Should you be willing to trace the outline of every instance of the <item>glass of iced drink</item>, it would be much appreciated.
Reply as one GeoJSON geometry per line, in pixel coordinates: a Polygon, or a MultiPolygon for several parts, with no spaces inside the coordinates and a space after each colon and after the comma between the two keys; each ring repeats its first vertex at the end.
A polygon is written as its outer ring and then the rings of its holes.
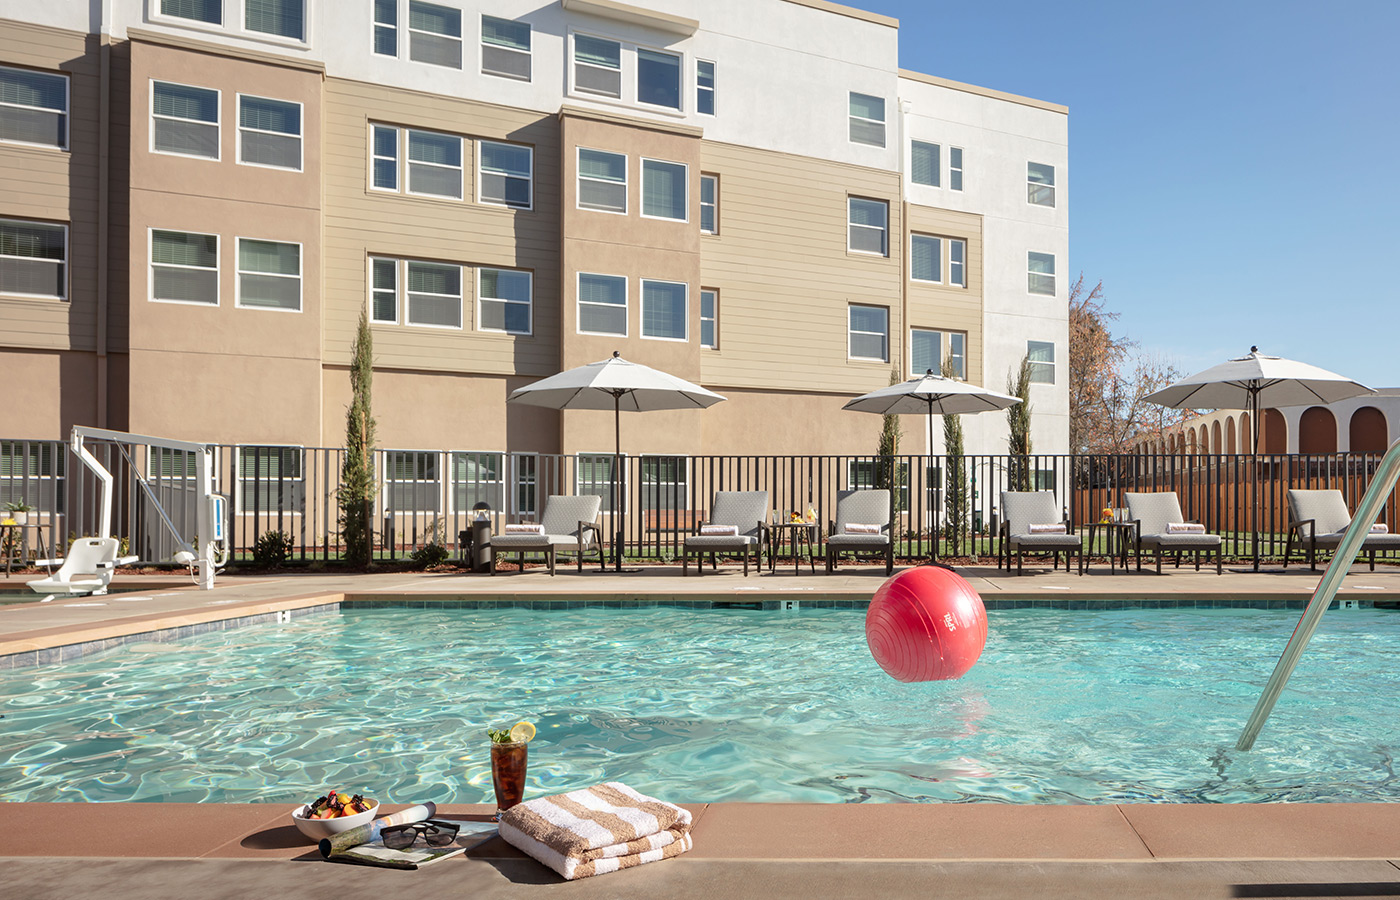
{"type": "Polygon", "coordinates": [[[522,802],[523,798],[527,766],[527,745],[535,734],[534,726],[527,722],[520,722],[507,731],[488,731],[491,741],[491,757],[493,784],[497,805],[496,816],[522,802]]]}

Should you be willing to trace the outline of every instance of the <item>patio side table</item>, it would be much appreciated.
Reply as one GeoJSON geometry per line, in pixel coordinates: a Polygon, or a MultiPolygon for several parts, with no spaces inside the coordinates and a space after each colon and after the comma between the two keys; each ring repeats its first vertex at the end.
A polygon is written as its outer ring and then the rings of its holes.
{"type": "Polygon", "coordinates": [[[1087,548],[1085,553],[1081,555],[1081,574],[1089,565],[1088,560],[1093,556],[1099,533],[1103,532],[1107,554],[1110,560],[1111,572],[1116,572],[1117,564],[1121,561],[1125,571],[1129,571],[1128,548],[1133,528],[1133,523],[1115,522],[1090,522],[1082,526],[1087,532],[1087,548]]]}
{"type": "Polygon", "coordinates": [[[781,545],[785,533],[794,566],[794,574],[800,574],[800,561],[804,546],[811,573],[815,575],[815,547],[819,540],[819,527],[817,523],[810,523],[805,522],[782,522],[768,526],[775,535],[776,543],[770,556],[770,572],[774,571],[776,564],[777,546],[781,545]]]}

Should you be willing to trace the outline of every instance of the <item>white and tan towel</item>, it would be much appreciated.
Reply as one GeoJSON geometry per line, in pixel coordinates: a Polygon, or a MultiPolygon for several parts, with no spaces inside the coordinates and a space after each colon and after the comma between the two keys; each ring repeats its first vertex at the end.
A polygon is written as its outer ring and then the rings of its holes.
{"type": "Polygon", "coordinates": [[[1195,523],[1168,523],[1166,533],[1169,534],[1205,534],[1205,528],[1203,524],[1195,523]]]}
{"type": "Polygon", "coordinates": [[[515,523],[505,525],[505,534],[531,534],[544,535],[544,528],[542,524],[515,523]]]}
{"type": "Polygon", "coordinates": [[[1373,523],[1370,529],[1370,534],[1388,534],[1388,526],[1384,523],[1373,523]]]}
{"type": "Polygon", "coordinates": [[[1029,534],[1067,534],[1065,525],[1062,523],[1054,524],[1029,524],[1029,534]]]}
{"type": "Polygon", "coordinates": [[[857,523],[848,523],[843,527],[846,534],[880,534],[883,527],[877,524],[857,523]]]}
{"type": "Polygon", "coordinates": [[[670,858],[691,849],[691,814],[685,809],[639,793],[620,783],[610,782],[579,790],[521,803],[501,815],[498,832],[504,840],[554,870],[568,881],[670,858]]]}
{"type": "Polygon", "coordinates": [[[739,532],[738,527],[733,525],[705,524],[701,524],[699,531],[700,535],[738,536],[739,532]]]}

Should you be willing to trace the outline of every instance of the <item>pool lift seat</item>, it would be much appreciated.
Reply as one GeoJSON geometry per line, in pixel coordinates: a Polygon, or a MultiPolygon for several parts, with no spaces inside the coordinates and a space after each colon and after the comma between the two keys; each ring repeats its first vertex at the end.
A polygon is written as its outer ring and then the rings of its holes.
{"type": "Polygon", "coordinates": [[[59,596],[70,597],[106,594],[116,567],[136,562],[140,558],[136,556],[118,557],[119,543],[115,537],[77,539],[69,549],[67,556],[60,560],[42,560],[37,564],[47,566],[59,565],[58,569],[45,578],[27,582],[28,587],[37,593],[46,595],[41,602],[48,602],[59,596]]]}

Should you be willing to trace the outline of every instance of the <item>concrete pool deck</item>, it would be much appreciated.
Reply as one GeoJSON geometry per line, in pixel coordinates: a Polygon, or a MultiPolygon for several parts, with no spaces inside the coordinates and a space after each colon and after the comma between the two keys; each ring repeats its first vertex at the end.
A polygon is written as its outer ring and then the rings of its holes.
{"type": "MultiPolygon", "coordinates": [[[[568,884],[497,840],[421,872],[301,866],[320,857],[289,825],[290,804],[146,804],[0,803],[0,898],[343,897],[349,892],[465,892],[472,896],[673,897],[963,896],[968,897],[1237,897],[1400,896],[1400,804],[1318,804],[1009,806],[989,804],[713,804],[696,806],[695,850],[677,860],[568,884]]],[[[617,575],[561,569],[554,579],[539,571],[499,576],[386,573],[221,579],[215,591],[196,591],[182,577],[116,579],[114,587],[137,589],[100,598],[0,606],[0,660],[62,661],[65,647],[99,651],[130,635],[159,635],[219,623],[276,622],[277,615],[350,600],[409,595],[425,604],[488,599],[567,604],[607,598],[673,602],[745,603],[785,599],[866,601],[884,579],[881,568],[847,568],[833,576],[795,575],[780,566],[776,573],[743,578],[736,569],[682,579],[678,567],[617,575]]],[[[1128,601],[1230,601],[1257,605],[1305,603],[1321,574],[1302,569],[1256,573],[1174,570],[1164,575],[1111,573],[1104,564],[1083,577],[1036,568],[1019,577],[983,567],[959,569],[988,601],[1083,601],[1087,609],[1128,601]]],[[[1354,566],[1340,598],[1364,601],[1400,601],[1400,568],[1354,566]]],[[[487,806],[446,805],[445,816],[484,818],[487,806]]],[[[0,582],[0,591],[23,587],[18,578],[0,582]]]]}

